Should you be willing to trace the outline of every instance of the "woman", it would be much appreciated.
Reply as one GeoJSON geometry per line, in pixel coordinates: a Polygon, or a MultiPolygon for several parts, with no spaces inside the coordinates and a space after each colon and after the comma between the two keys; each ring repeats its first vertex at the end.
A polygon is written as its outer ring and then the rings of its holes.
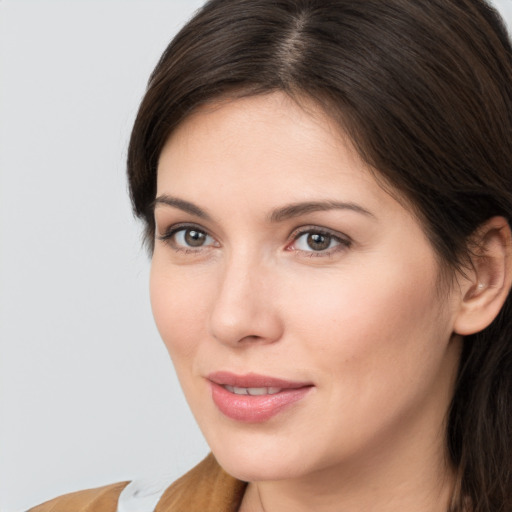
{"type": "Polygon", "coordinates": [[[157,490],[144,506],[136,497],[148,490],[124,483],[61,498],[33,510],[135,510],[178,511],[433,511],[474,512],[512,510],[512,246],[510,226],[512,215],[512,61],[512,48],[497,13],[481,0],[332,0],[213,0],[206,4],[168,46],[151,77],[134,126],[128,156],[128,172],[134,211],[143,219],[152,260],[151,299],[156,323],[172,358],[186,397],[213,454],[172,486],[157,490]]]}

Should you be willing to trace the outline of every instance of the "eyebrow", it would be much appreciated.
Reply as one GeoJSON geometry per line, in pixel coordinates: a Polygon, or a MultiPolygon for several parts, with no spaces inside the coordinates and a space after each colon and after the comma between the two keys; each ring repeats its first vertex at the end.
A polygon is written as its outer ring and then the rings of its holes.
{"type": "MultiPolygon", "coordinates": [[[[272,223],[282,222],[289,219],[310,213],[321,211],[338,210],[349,210],[374,218],[376,216],[368,210],[357,204],[350,202],[328,201],[312,201],[310,202],[302,202],[289,204],[274,210],[271,214],[269,218],[272,223]]],[[[157,197],[152,204],[153,208],[160,204],[166,205],[176,208],[205,220],[212,220],[211,216],[199,207],[191,202],[164,194],[157,197]]]]}
{"type": "Polygon", "coordinates": [[[303,202],[290,204],[273,211],[270,217],[271,222],[280,222],[309,213],[320,211],[325,211],[341,209],[342,210],[350,210],[370,217],[375,218],[375,215],[358,204],[350,202],[326,201],[314,201],[312,202],[303,202]]]}
{"type": "Polygon", "coordinates": [[[152,204],[153,210],[157,205],[162,204],[176,208],[190,214],[206,220],[211,220],[211,216],[204,211],[196,205],[192,203],[178,198],[164,194],[157,197],[152,204]]]}

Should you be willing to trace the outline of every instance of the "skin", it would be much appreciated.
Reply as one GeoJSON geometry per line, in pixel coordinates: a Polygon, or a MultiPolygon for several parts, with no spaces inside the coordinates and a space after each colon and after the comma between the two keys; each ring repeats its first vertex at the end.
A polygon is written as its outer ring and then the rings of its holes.
{"type": "Polygon", "coordinates": [[[447,508],[454,478],[445,453],[445,417],[450,403],[460,352],[461,338],[453,333],[462,304],[461,287],[440,290],[440,272],[435,253],[416,217],[378,184],[344,135],[313,103],[304,109],[282,93],[225,101],[198,111],[183,122],[165,144],[158,166],[157,197],[187,201],[206,213],[207,218],[173,200],[155,204],[157,235],[151,270],[151,301],[157,326],[171,356],[187,400],[217,460],[231,475],[250,482],[240,510],[248,511],[443,511],[447,508]],[[207,375],[222,370],[242,375],[251,372],[315,385],[307,396],[264,423],[243,423],[225,417],[213,403],[207,375]],[[272,213],[289,205],[306,202],[345,202],[353,207],[300,212],[272,220],[272,213]],[[308,233],[331,233],[328,250],[308,246],[308,233]],[[187,227],[204,233],[203,245],[190,248],[185,237],[187,227]]]}

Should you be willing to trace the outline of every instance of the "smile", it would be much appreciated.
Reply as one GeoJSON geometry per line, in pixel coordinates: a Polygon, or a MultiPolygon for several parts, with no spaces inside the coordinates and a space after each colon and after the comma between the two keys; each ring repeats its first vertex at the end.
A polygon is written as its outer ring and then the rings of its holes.
{"type": "Polygon", "coordinates": [[[269,420],[289,407],[307,396],[314,386],[307,382],[294,382],[253,374],[249,374],[242,376],[226,372],[217,372],[207,376],[210,383],[212,400],[220,412],[225,416],[238,422],[255,423],[261,423],[269,420]]]}
{"type": "Polygon", "coordinates": [[[230,392],[239,395],[248,395],[253,396],[272,395],[280,392],[283,388],[271,387],[257,387],[251,388],[237,387],[226,385],[223,388],[230,392]]]}

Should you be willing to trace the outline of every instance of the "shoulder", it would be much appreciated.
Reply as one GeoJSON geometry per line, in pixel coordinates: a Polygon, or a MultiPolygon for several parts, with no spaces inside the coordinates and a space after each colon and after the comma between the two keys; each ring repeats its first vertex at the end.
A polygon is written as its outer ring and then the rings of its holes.
{"type": "Polygon", "coordinates": [[[85,490],[65,495],[32,508],[27,512],[116,512],[120,495],[129,482],[122,482],[98,488],[85,490]]]}
{"type": "Polygon", "coordinates": [[[211,453],[200,463],[183,476],[170,485],[168,480],[136,480],[132,482],[123,482],[99,488],[82,491],[62,496],[31,509],[27,512],[181,512],[185,511],[218,512],[236,512],[239,508],[247,484],[236,479],[226,473],[219,465],[211,453]]]}
{"type": "Polygon", "coordinates": [[[204,460],[175,482],[167,489],[156,507],[155,512],[177,512],[190,511],[213,512],[235,512],[239,509],[247,483],[236,479],[224,471],[217,462],[211,452],[204,460]]]}

